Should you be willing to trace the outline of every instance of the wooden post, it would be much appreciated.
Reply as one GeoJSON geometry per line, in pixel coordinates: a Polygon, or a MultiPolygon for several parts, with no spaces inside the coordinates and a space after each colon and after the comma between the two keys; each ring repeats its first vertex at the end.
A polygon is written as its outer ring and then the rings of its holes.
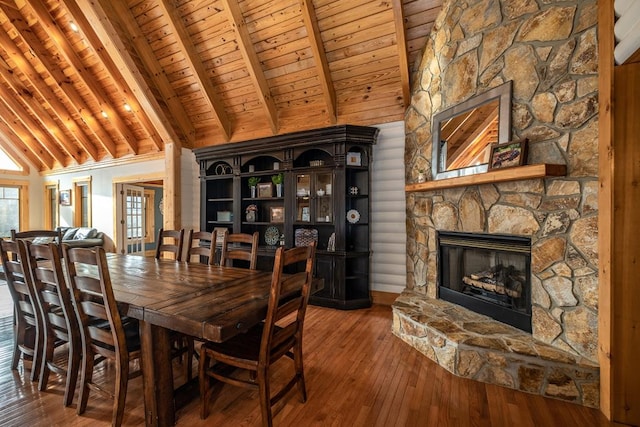
{"type": "Polygon", "coordinates": [[[181,211],[181,149],[180,144],[174,143],[167,143],[165,146],[165,166],[166,174],[163,187],[164,195],[164,216],[163,225],[165,229],[173,230],[182,228],[181,211]]]}

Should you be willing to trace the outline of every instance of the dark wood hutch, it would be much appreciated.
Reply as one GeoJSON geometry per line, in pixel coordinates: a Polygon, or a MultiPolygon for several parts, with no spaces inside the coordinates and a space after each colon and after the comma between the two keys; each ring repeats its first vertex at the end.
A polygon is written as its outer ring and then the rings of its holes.
{"type": "Polygon", "coordinates": [[[311,304],[344,309],[364,308],[371,305],[369,278],[370,264],[370,182],[369,168],[372,160],[372,146],[376,141],[378,129],[371,127],[341,125],[332,127],[269,137],[244,142],[205,147],[193,150],[200,167],[201,197],[201,229],[211,231],[215,228],[225,228],[231,232],[260,233],[259,269],[271,270],[275,249],[280,245],[291,247],[318,239],[315,276],[324,279],[324,287],[312,295],[311,304]],[[272,178],[281,174],[282,188],[280,193],[272,178]],[[250,178],[258,182],[254,191],[250,186],[250,178]]]}

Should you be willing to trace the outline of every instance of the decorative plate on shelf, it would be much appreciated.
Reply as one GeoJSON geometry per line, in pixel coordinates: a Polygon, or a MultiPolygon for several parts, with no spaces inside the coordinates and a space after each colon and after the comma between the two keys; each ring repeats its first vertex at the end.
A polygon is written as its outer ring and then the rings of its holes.
{"type": "Polygon", "coordinates": [[[355,209],[352,209],[348,211],[346,216],[349,223],[356,223],[359,221],[360,217],[360,216],[359,212],[355,209]]]}
{"type": "Polygon", "coordinates": [[[264,239],[265,237],[265,242],[267,245],[272,246],[276,245],[279,241],[280,234],[278,228],[274,226],[270,226],[265,230],[264,239]]]}

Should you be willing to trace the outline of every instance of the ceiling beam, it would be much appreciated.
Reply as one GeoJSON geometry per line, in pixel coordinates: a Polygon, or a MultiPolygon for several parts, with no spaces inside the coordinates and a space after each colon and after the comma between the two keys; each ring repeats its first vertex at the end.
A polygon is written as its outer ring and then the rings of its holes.
{"type": "MultiPolygon", "coordinates": [[[[103,42],[98,37],[92,26],[86,18],[83,11],[79,7],[76,1],[72,0],[63,0],[64,5],[77,24],[80,34],[93,50],[97,58],[101,61],[103,66],[112,78],[113,83],[120,86],[122,93],[127,95],[127,102],[134,112],[133,115],[141,124],[158,150],[161,151],[163,148],[162,140],[155,128],[145,109],[143,108],[135,95],[130,96],[131,88],[127,86],[126,81],[118,67],[109,54],[103,47],[103,42]]],[[[114,2],[119,5],[126,2],[114,2]]]]}
{"type": "Polygon", "coordinates": [[[410,74],[408,56],[408,50],[405,32],[405,21],[403,9],[403,0],[392,0],[392,7],[393,11],[398,54],[403,100],[404,109],[408,107],[410,99],[410,74]]]}
{"type": "Polygon", "coordinates": [[[3,88],[3,96],[9,96],[21,100],[24,109],[28,110],[31,115],[36,118],[42,128],[48,129],[51,135],[59,146],[66,152],[68,156],[74,159],[76,163],[80,164],[85,160],[81,148],[80,150],[74,146],[72,141],[76,141],[74,137],[70,138],[52,118],[32,92],[26,88],[10,69],[6,62],[1,61],[0,70],[0,76],[9,88],[7,89],[3,88]]]}
{"type": "Polygon", "coordinates": [[[54,165],[54,159],[44,148],[42,144],[34,138],[34,137],[18,118],[15,118],[10,110],[0,97],[0,117],[2,117],[2,123],[7,126],[8,133],[14,134],[16,138],[14,141],[16,146],[25,145],[37,159],[36,164],[43,165],[48,169],[52,169],[54,165]],[[9,117],[14,117],[14,120],[8,120],[9,117]]]}
{"type": "MultiPolygon", "coordinates": [[[[65,126],[65,120],[59,113],[54,106],[47,102],[46,98],[39,88],[35,87],[31,89],[24,85],[11,68],[8,63],[0,58],[0,74],[10,89],[14,91],[19,98],[22,99],[25,108],[29,109],[34,116],[39,119],[45,129],[53,130],[51,133],[58,143],[77,163],[81,163],[85,160],[82,151],[94,161],[98,159],[98,152],[94,145],[88,140],[82,132],[69,132],[69,129],[65,126]],[[45,109],[42,104],[46,104],[57,118],[57,123],[45,109]],[[65,133],[62,128],[58,123],[62,123],[67,132],[65,133]],[[42,99],[37,99],[35,95],[39,95],[42,99]]],[[[74,125],[74,130],[78,127],[69,115],[66,113],[66,120],[70,123],[74,125]]],[[[46,93],[53,95],[50,90],[46,93]]],[[[64,110],[64,106],[60,105],[61,109],[64,110]]]]}
{"type": "Polygon", "coordinates": [[[265,110],[267,118],[273,133],[277,134],[279,129],[277,108],[272,96],[265,76],[256,52],[241,11],[236,0],[220,0],[224,7],[224,12],[233,29],[236,36],[236,42],[244,60],[251,79],[257,91],[257,95],[265,110]]]}
{"type": "Polygon", "coordinates": [[[115,130],[123,139],[133,154],[138,154],[138,144],[137,139],[118,112],[111,104],[115,101],[110,100],[104,89],[99,85],[94,76],[90,75],[81,60],[78,56],[69,42],[66,36],[54,22],[53,18],[49,14],[44,4],[39,0],[20,0],[24,1],[30,11],[34,14],[34,18],[43,28],[48,34],[50,39],[57,48],[57,50],[75,72],[74,74],[82,84],[88,88],[93,96],[96,100],[101,110],[106,112],[114,126],[115,130]]]}
{"type": "Polygon", "coordinates": [[[316,68],[323,94],[330,122],[334,125],[337,121],[337,113],[336,96],[326,55],[313,5],[311,0],[300,0],[300,5],[303,16],[303,20],[306,28],[311,50],[315,59],[316,68]]]}
{"type": "Polygon", "coordinates": [[[121,74],[142,108],[149,117],[153,126],[165,145],[172,142],[181,146],[181,141],[155,98],[153,93],[145,81],[122,41],[110,21],[104,9],[98,0],[74,0],[83,12],[91,27],[101,41],[105,49],[121,74]]]}
{"type": "MultiPolygon", "coordinates": [[[[50,79],[57,82],[59,91],[55,92],[46,83],[18,46],[16,42],[10,39],[7,33],[0,31],[0,44],[7,53],[8,57],[17,64],[18,68],[33,87],[38,89],[42,97],[49,102],[52,108],[62,120],[72,131],[78,127],[73,118],[63,119],[68,108],[64,107],[58,96],[66,99],[66,103],[94,135],[103,147],[112,157],[116,157],[116,149],[115,144],[92,114],[90,109],[73,85],[69,84],[62,88],[67,79],[62,70],[51,63],[45,49],[25,23],[18,11],[0,7],[0,10],[11,24],[13,30],[22,44],[30,48],[32,59],[38,62],[50,79]],[[22,32],[18,25],[25,27],[22,32]]],[[[76,136],[80,137],[81,132],[76,132],[76,136]]],[[[89,151],[89,144],[84,144],[89,151]]]]}
{"type": "Polygon", "coordinates": [[[28,114],[24,110],[23,106],[8,92],[4,86],[0,85],[0,97],[3,101],[5,106],[14,114],[16,118],[25,128],[60,165],[65,166],[67,165],[67,156],[57,147],[56,143],[52,141],[49,134],[28,114]]]}
{"type": "Polygon", "coordinates": [[[216,90],[211,80],[207,75],[207,71],[201,61],[189,34],[183,23],[182,19],[175,7],[170,4],[169,0],[162,0],[157,3],[166,17],[167,15],[167,22],[171,30],[176,36],[176,42],[180,50],[185,53],[185,60],[189,68],[193,71],[193,75],[199,85],[205,93],[205,100],[219,123],[225,141],[229,141],[232,133],[231,123],[227,115],[220,96],[216,90]]]}
{"type": "Polygon", "coordinates": [[[104,9],[109,12],[111,16],[117,16],[129,38],[129,41],[136,51],[139,57],[148,71],[149,76],[159,91],[169,111],[175,119],[183,134],[186,141],[192,145],[195,141],[195,128],[173,88],[164,70],[156,57],[154,52],[144,36],[133,15],[125,2],[117,1],[113,2],[103,2],[104,9]]]}

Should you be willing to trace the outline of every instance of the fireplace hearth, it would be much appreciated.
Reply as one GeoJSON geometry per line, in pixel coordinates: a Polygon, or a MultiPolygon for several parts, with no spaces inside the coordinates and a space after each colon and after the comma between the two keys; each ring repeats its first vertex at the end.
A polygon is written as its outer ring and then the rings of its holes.
{"type": "Polygon", "coordinates": [[[531,333],[531,288],[530,284],[531,242],[529,238],[515,236],[472,233],[448,232],[440,231],[438,235],[438,298],[460,305],[478,313],[483,314],[527,332],[531,333]]]}

